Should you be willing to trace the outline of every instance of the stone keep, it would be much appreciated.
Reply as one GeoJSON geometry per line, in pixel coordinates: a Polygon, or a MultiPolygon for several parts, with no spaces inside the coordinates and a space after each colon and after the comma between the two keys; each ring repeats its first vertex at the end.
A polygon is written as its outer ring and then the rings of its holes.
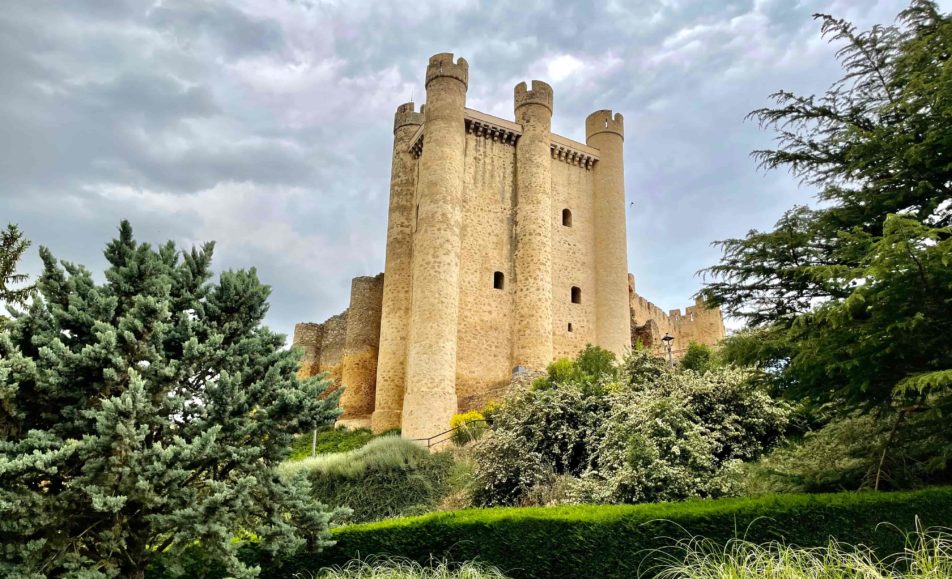
{"type": "Polygon", "coordinates": [[[305,349],[300,375],[326,372],[338,384],[344,384],[342,425],[371,427],[378,432],[399,427],[407,438],[425,438],[446,430],[453,413],[480,407],[502,395],[516,373],[544,369],[553,359],[573,356],[590,342],[623,356],[636,338],[654,349],[659,327],[710,345],[725,335],[720,312],[698,304],[685,315],[665,314],[634,292],[634,281],[628,276],[623,156],[624,118],[608,110],[595,111],[585,120],[586,144],[550,132],[554,101],[552,87],[542,81],[518,84],[514,91],[514,122],[467,108],[468,63],[447,53],[431,57],[425,76],[426,104],[416,113],[414,103],[400,105],[395,114],[385,272],[382,276],[354,279],[349,309],[321,324],[297,324],[293,343],[305,349]]]}

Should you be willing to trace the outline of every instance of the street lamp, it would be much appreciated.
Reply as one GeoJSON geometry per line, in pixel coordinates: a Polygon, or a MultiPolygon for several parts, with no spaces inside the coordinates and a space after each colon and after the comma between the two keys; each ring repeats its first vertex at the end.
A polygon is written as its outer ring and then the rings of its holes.
{"type": "Polygon", "coordinates": [[[672,350],[672,343],[675,339],[670,334],[666,333],[664,337],[660,340],[665,343],[668,358],[668,362],[669,366],[673,367],[674,366],[672,350]]]}

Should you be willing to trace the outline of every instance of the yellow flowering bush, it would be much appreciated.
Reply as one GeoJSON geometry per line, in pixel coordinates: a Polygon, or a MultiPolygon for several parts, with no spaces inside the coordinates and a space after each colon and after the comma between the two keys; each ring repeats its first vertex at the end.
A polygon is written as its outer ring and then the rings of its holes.
{"type": "Polygon", "coordinates": [[[488,428],[483,414],[475,410],[471,410],[466,412],[455,414],[450,421],[450,429],[456,429],[452,434],[452,439],[455,444],[459,446],[463,446],[469,442],[479,439],[488,428]]]}

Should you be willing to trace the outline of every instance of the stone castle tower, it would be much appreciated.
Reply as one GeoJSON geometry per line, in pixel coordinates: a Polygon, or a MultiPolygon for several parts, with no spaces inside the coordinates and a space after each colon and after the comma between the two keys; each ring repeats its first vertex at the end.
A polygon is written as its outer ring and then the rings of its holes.
{"type": "Polygon", "coordinates": [[[602,109],[587,116],[585,145],[552,133],[553,90],[546,82],[519,83],[514,90],[514,122],[467,108],[468,63],[448,53],[431,57],[425,76],[426,104],[416,113],[413,102],[398,106],[395,117],[385,274],[354,279],[349,310],[320,324],[297,324],[293,342],[305,350],[301,374],[325,372],[344,386],[342,424],[371,427],[377,432],[400,426],[405,437],[424,438],[445,431],[454,412],[480,407],[508,387],[515,372],[544,369],[554,358],[573,356],[591,342],[622,356],[631,348],[633,336],[651,345],[658,328],[690,334],[699,342],[713,343],[725,334],[719,311],[702,308],[673,320],[635,293],[627,268],[623,146],[623,115],[602,109]],[[705,329],[692,333],[696,316],[705,329]],[[660,319],[638,319],[639,312],[660,319]]]}

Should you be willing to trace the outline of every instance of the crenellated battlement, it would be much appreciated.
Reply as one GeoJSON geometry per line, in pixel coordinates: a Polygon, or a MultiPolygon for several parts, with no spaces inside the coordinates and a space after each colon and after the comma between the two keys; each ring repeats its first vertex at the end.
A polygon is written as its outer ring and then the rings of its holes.
{"type": "Polygon", "coordinates": [[[634,277],[629,273],[629,297],[632,320],[633,335],[645,346],[662,355],[667,351],[661,339],[666,333],[674,338],[673,353],[678,358],[684,353],[692,342],[696,342],[712,346],[716,344],[726,335],[721,311],[717,308],[709,308],[702,299],[696,298],[693,306],[665,311],[636,292],[634,277]]]}
{"type": "Polygon", "coordinates": [[[466,60],[461,57],[455,62],[453,53],[440,53],[430,57],[426,73],[425,82],[425,86],[429,85],[431,81],[437,78],[444,77],[453,78],[463,83],[463,85],[468,87],[468,64],[466,60]]]}
{"type": "Polygon", "coordinates": [[[622,113],[614,113],[610,110],[599,110],[589,115],[586,119],[586,140],[590,139],[595,135],[602,133],[614,133],[624,138],[624,119],[622,113]]]}
{"type": "Polygon", "coordinates": [[[535,104],[545,106],[551,114],[553,110],[553,88],[548,84],[539,80],[531,80],[531,89],[529,89],[526,82],[522,82],[516,85],[514,89],[514,99],[515,111],[523,106],[535,104]]]}
{"type": "Polygon", "coordinates": [[[424,118],[422,107],[420,112],[415,112],[415,103],[409,102],[399,105],[395,113],[394,122],[394,133],[400,128],[406,126],[418,126],[423,124],[424,118]]]}
{"type": "Polygon", "coordinates": [[[634,280],[627,273],[627,212],[623,116],[610,110],[594,111],[585,121],[587,141],[579,142],[552,132],[553,86],[537,79],[512,85],[514,113],[502,118],[466,107],[468,62],[442,52],[430,58],[426,71],[425,107],[410,101],[397,106],[394,115],[385,276],[354,278],[348,309],[320,324],[296,325],[293,344],[303,350],[301,377],[325,372],[336,388],[345,384],[338,423],[350,427],[371,426],[377,433],[399,427],[404,437],[422,439],[446,430],[454,413],[477,409],[523,382],[513,375],[532,376],[558,358],[573,357],[590,343],[622,356],[637,342],[664,356],[670,343],[679,358],[692,342],[714,345],[725,334],[721,313],[700,303],[668,313],[634,292],[634,280]],[[676,341],[663,342],[666,333],[676,341]]]}

